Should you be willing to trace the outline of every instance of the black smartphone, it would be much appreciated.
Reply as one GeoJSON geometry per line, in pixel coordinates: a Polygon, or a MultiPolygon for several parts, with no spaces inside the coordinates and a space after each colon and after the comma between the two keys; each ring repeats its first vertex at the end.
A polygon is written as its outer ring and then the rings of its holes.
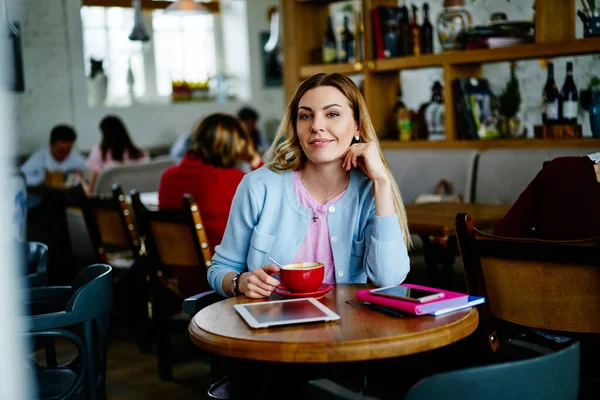
{"type": "Polygon", "coordinates": [[[440,292],[418,289],[399,285],[386,287],[371,290],[370,293],[375,295],[393,298],[421,303],[423,303],[439,299],[444,297],[444,293],[440,292]]]}

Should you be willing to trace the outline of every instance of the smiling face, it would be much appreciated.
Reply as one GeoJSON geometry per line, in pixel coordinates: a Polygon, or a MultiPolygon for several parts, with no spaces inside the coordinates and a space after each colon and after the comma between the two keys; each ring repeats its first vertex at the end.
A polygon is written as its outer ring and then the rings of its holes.
{"type": "Polygon", "coordinates": [[[353,136],[358,135],[358,126],[354,118],[353,111],[348,100],[341,91],[331,86],[321,86],[307,91],[298,102],[298,114],[296,124],[296,130],[300,144],[309,161],[315,164],[322,164],[334,162],[342,162],[339,158],[350,146],[353,136]]]}

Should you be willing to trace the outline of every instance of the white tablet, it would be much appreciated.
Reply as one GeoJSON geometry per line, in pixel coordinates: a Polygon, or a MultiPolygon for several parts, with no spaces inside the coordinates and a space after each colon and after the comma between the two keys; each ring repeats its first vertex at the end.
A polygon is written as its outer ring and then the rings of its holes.
{"type": "Polygon", "coordinates": [[[272,326],[314,322],[339,320],[340,316],[313,298],[303,298],[299,299],[294,299],[278,300],[265,302],[233,305],[235,309],[251,328],[263,328],[272,326]]]}

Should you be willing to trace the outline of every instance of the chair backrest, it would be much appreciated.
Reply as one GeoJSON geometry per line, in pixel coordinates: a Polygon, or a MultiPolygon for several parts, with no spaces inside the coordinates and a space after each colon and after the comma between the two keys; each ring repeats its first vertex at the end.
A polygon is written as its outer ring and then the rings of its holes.
{"type": "Polygon", "coordinates": [[[551,399],[562,400],[576,400],[579,394],[580,346],[576,341],[573,345],[559,351],[524,360],[453,371],[440,374],[425,378],[410,389],[404,400],[458,399],[473,400],[551,399]]]}
{"type": "Polygon", "coordinates": [[[74,319],[82,321],[88,321],[107,316],[110,312],[112,301],[112,279],[111,277],[112,269],[109,265],[103,264],[95,264],[82,269],[75,278],[72,287],[74,293],[68,303],[65,311],[72,314],[74,319]]]}
{"type": "Polygon", "coordinates": [[[437,183],[442,179],[451,183],[455,194],[461,195],[466,202],[471,202],[471,184],[478,153],[474,150],[459,149],[455,150],[407,150],[390,149],[383,151],[391,171],[401,190],[403,201],[407,203],[413,203],[419,194],[433,193],[437,183]]]}
{"type": "Polygon", "coordinates": [[[22,249],[22,260],[27,277],[29,287],[45,286],[48,279],[46,269],[47,271],[47,261],[48,247],[45,243],[31,241],[33,242],[24,242],[20,244],[22,249]]]}
{"type": "Polygon", "coordinates": [[[158,191],[159,182],[162,174],[168,167],[174,165],[174,161],[168,158],[162,158],[150,161],[117,166],[103,170],[97,178],[94,188],[94,194],[110,194],[113,183],[119,184],[125,192],[135,189],[141,192],[154,192],[158,191]]]}
{"type": "Polygon", "coordinates": [[[567,332],[600,333],[600,238],[570,241],[548,241],[542,240],[505,238],[487,234],[476,230],[470,217],[466,214],[458,214],[456,218],[456,229],[469,294],[486,297],[487,301],[481,308],[480,319],[482,327],[490,334],[494,332],[493,321],[490,316],[516,324],[536,328],[567,332]]]}
{"type": "Polygon", "coordinates": [[[107,262],[107,253],[126,251],[131,250],[134,256],[139,250],[140,243],[137,231],[132,208],[125,200],[125,196],[120,186],[115,184],[112,189],[112,196],[96,195],[86,196],[81,187],[77,188],[80,192],[82,210],[89,235],[99,260],[103,262],[107,262]]]}
{"type": "Polygon", "coordinates": [[[108,344],[108,338],[109,316],[112,304],[112,289],[113,283],[111,266],[103,264],[95,264],[81,270],[74,280],[72,287],[74,293],[68,303],[65,310],[75,320],[83,322],[83,331],[88,363],[87,367],[89,392],[100,392],[100,398],[105,398],[106,365],[108,344]]]}
{"type": "Polygon", "coordinates": [[[212,264],[212,253],[206,235],[204,227],[197,204],[191,195],[186,194],[182,200],[183,209],[178,210],[170,209],[150,210],[144,206],[137,191],[131,191],[132,203],[141,232],[144,236],[145,248],[151,262],[155,264],[156,273],[164,272],[177,276],[178,272],[201,269],[197,275],[203,277],[202,286],[192,293],[188,293],[183,295],[195,294],[209,289],[205,272],[212,264]]]}

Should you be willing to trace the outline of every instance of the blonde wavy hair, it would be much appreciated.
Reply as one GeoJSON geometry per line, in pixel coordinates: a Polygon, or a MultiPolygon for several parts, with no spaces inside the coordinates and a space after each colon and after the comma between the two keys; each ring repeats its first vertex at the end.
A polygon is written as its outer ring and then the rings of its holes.
{"type": "Polygon", "coordinates": [[[347,99],[353,112],[355,122],[359,128],[359,134],[363,143],[376,143],[380,157],[387,171],[392,187],[395,208],[402,231],[403,229],[405,244],[410,248],[412,244],[408,228],[406,214],[400,191],[396,182],[392,175],[381,149],[377,135],[370,118],[365,101],[356,84],[346,76],[336,73],[331,74],[317,74],[303,81],[297,89],[287,106],[281,123],[269,152],[271,160],[266,166],[275,172],[292,171],[303,169],[307,162],[307,158],[301,147],[297,133],[297,123],[299,102],[306,92],[317,87],[328,86],[338,89],[347,99]]]}

